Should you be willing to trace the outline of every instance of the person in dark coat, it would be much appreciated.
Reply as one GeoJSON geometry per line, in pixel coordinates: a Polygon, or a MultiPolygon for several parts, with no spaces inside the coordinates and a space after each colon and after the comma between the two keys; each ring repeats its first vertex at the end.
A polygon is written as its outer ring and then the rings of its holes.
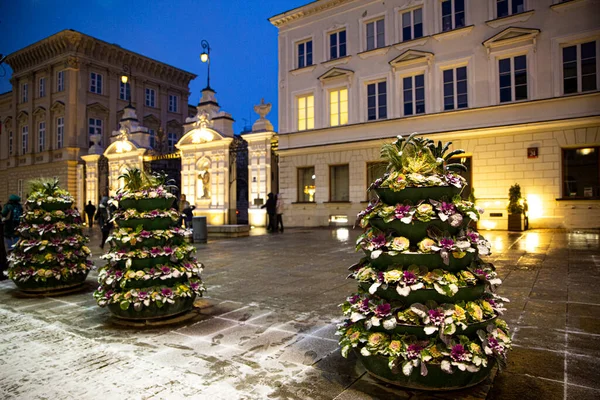
{"type": "Polygon", "coordinates": [[[114,206],[108,204],[108,198],[107,194],[103,196],[100,202],[97,214],[98,223],[101,229],[102,235],[101,243],[100,244],[100,248],[103,249],[107,238],[112,228],[112,224],[111,220],[113,212],[115,211],[114,206]]]}
{"type": "Polygon", "coordinates": [[[260,208],[266,208],[268,217],[267,231],[276,232],[276,201],[275,197],[273,193],[269,193],[267,196],[267,200],[265,204],[260,208]]]}
{"type": "Polygon", "coordinates": [[[94,215],[96,211],[96,207],[89,201],[87,205],[85,206],[84,210],[88,218],[88,225],[91,229],[93,227],[93,223],[94,215]]]}
{"type": "Polygon", "coordinates": [[[4,243],[7,253],[10,253],[18,241],[17,232],[17,227],[19,226],[23,212],[23,208],[20,203],[21,198],[17,195],[11,194],[7,203],[2,210],[2,214],[4,239],[4,243]]]}

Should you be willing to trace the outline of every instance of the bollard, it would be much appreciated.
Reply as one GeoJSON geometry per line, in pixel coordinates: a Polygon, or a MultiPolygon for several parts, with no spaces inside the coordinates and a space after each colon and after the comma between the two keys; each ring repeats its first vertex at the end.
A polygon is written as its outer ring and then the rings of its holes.
{"type": "Polygon", "coordinates": [[[207,243],[207,225],[206,216],[194,216],[192,221],[193,237],[193,243],[207,243]]]}

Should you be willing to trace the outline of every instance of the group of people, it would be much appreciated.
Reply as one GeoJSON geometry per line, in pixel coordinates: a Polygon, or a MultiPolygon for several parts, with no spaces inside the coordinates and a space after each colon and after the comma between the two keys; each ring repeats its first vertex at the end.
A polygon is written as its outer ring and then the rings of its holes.
{"type": "Polygon", "coordinates": [[[12,251],[18,240],[17,231],[23,212],[23,208],[20,202],[21,198],[18,196],[13,194],[9,196],[8,202],[3,207],[0,205],[1,212],[0,227],[1,242],[0,247],[0,281],[8,279],[4,272],[8,270],[8,263],[7,256],[12,251]]]}
{"type": "Polygon", "coordinates": [[[267,231],[274,233],[279,231],[283,233],[284,229],[283,222],[283,214],[284,206],[283,199],[281,194],[274,195],[272,192],[267,195],[267,202],[260,208],[266,208],[267,214],[268,216],[267,231]]]}

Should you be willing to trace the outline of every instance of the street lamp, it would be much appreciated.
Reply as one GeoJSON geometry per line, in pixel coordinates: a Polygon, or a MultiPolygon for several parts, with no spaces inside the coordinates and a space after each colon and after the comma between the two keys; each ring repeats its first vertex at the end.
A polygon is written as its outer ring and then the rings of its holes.
{"type": "Polygon", "coordinates": [[[208,70],[207,77],[207,88],[210,89],[210,47],[209,43],[205,40],[201,40],[201,45],[203,49],[203,51],[200,56],[200,60],[204,63],[204,62],[207,63],[208,70]]]}
{"type": "Polygon", "coordinates": [[[123,74],[121,77],[121,82],[125,85],[124,88],[125,96],[128,97],[129,102],[128,107],[132,109],[131,98],[131,91],[129,91],[129,96],[127,96],[127,85],[128,81],[131,81],[131,69],[128,64],[124,64],[123,67],[123,74]]]}

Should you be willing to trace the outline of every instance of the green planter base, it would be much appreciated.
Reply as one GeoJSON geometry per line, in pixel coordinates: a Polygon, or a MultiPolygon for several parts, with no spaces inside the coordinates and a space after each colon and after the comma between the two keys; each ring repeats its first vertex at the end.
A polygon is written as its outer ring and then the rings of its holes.
{"type": "MultiPolygon", "coordinates": [[[[472,301],[481,298],[485,290],[485,284],[478,284],[478,285],[459,288],[458,292],[452,297],[446,296],[439,293],[434,289],[423,289],[412,291],[406,296],[401,296],[396,290],[395,286],[385,289],[379,288],[375,294],[380,297],[389,301],[401,301],[407,306],[416,303],[424,303],[430,300],[437,302],[438,304],[451,303],[455,303],[459,301],[472,301]]],[[[367,292],[370,286],[368,283],[362,283],[358,285],[367,292]]]]}
{"type": "MultiPolygon", "coordinates": [[[[394,256],[391,256],[386,253],[379,255],[378,259],[370,259],[370,264],[377,269],[382,270],[392,269],[391,267],[416,265],[425,266],[431,269],[441,268],[450,272],[456,272],[467,268],[471,263],[475,257],[476,253],[467,253],[464,257],[459,259],[455,258],[450,254],[449,261],[449,265],[444,265],[441,256],[437,253],[427,253],[423,254],[419,253],[401,253],[394,256]]],[[[370,252],[366,252],[369,257],[370,258],[370,252]]]]}
{"type": "Polygon", "coordinates": [[[414,221],[410,224],[405,224],[399,220],[395,220],[387,223],[380,218],[374,218],[369,221],[370,225],[383,231],[391,230],[395,232],[400,236],[406,237],[410,241],[411,245],[415,246],[422,240],[427,237],[428,237],[427,230],[429,226],[434,226],[439,228],[442,232],[447,231],[452,235],[456,235],[460,229],[465,227],[469,220],[468,219],[465,223],[458,227],[452,227],[449,223],[438,220],[433,220],[428,222],[414,221]]]}
{"type": "Polygon", "coordinates": [[[53,291],[62,291],[82,285],[85,281],[89,271],[84,272],[86,273],[75,274],[70,277],[70,279],[64,280],[58,280],[54,278],[48,278],[45,282],[41,281],[36,281],[32,279],[25,281],[20,281],[12,280],[21,291],[28,293],[45,293],[53,291]]]}
{"type": "Polygon", "coordinates": [[[117,225],[120,227],[136,229],[140,225],[146,230],[152,231],[155,230],[163,230],[167,229],[176,224],[176,221],[174,221],[169,217],[163,217],[161,218],[153,218],[155,219],[146,218],[123,220],[117,220],[117,225]]]}
{"type": "Polygon", "coordinates": [[[117,318],[128,320],[146,320],[166,318],[187,312],[192,309],[195,298],[195,296],[190,297],[180,298],[177,298],[173,304],[165,304],[160,308],[154,303],[147,307],[143,307],[140,311],[136,311],[131,304],[127,310],[122,310],[118,304],[109,304],[108,308],[113,315],[117,318]]]}
{"type": "Polygon", "coordinates": [[[171,278],[163,280],[159,279],[139,280],[133,280],[128,282],[123,288],[123,290],[129,290],[135,288],[137,289],[155,286],[164,286],[173,287],[176,285],[187,281],[187,276],[181,276],[177,278],[171,278]]]}
{"type": "Polygon", "coordinates": [[[40,206],[43,210],[48,211],[62,210],[66,210],[71,208],[73,203],[71,202],[67,203],[57,202],[42,202],[40,206]]]}
{"type": "Polygon", "coordinates": [[[140,212],[156,210],[165,210],[170,209],[175,199],[176,198],[149,198],[147,199],[125,199],[120,201],[118,206],[122,209],[129,209],[133,208],[140,212]]]}
{"type": "Polygon", "coordinates": [[[444,198],[451,200],[456,195],[461,193],[462,189],[452,186],[435,186],[433,187],[408,187],[400,191],[396,192],[386,187],[376,188],[375,191],[383,202],[388,205],[393,205],[407,201],[415,204],[422,200],[432,199],[437,200],[444,198]]]}
{"type": "Polygon", "coordinates": [[[440,391],[447,391],[461,389],[477,385],[486,379],[492,371],[494,366],[494,362],[488,360],[488,367],[482,367],[478,372],[473,373],[456,369],[453,374],[448,374],[442,371],[440,366],[433,364],[427,365],[428,373],[425,377],[420,375],[420,368],[415,368],[410,376],[405,376],[401,371],[394,373],[389,369],[387,357],[375,355],[366,357],[361,355],[359,351],[355,351],[355,353],[368,372],[376,378],[383,381],[400,387],[419,390],[440,391]]]}
{"type": "MultiPolygon", "coordinates": [[[[158,265],[165,264],[170,262],[170,257],[163,256],[161,257],[150,258],[140,259],[132,259],[132,263],[130,268],[134,270],[153,267],[158,265]]],[[[127,260],[121,260],[117,262],[117,266],[121,268],[126,268],[126,264],[127,260]]]]}

